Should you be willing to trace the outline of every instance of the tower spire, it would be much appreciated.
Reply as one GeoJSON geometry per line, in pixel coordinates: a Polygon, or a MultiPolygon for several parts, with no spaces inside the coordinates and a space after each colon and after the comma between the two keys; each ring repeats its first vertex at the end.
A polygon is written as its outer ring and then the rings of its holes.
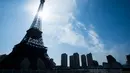
{"type": "Polygon", "coordinates": [[[39,7],[34,19],[32,24],[30,28],[34,28],[39,30],[42,31],[41,26],[42,28],[41,24],[42,26],[42,21],[40,16],[38,15],[42,13],[45,0],[41,0],[40,3],[39,7]]]}

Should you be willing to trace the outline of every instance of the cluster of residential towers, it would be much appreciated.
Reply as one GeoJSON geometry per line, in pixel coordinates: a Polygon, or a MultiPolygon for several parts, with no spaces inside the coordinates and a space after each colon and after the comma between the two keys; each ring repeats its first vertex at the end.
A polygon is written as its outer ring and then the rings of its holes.
{"type": "Polygon", "coordinates": [[[88,68],[121,68],[126,67],[124,68],[129,67],[130,69],[130,55],[126,55],[126,58],[127,60],[125,65],[122,65],[118,62],[117,62],[115,58],[111,55],[106,56],[107,60],[107,62],[103,62],[102,65],[101,64],[100,66],[96,60],[93,60],[92,53],[90,53],[86,55],[84,54],[80,56],[78,53],[74,53],[74,54],[69,56],[69,61],[68,59],[68,55],[66,53],[62,53],[64,54],[61,54],[61,64],[60,68],[68,68],[69,67],[73,69],[76,69],[85,68],[83,69],[88,68]],[[81,66],[80,64],[81,62],[81,66]]]}

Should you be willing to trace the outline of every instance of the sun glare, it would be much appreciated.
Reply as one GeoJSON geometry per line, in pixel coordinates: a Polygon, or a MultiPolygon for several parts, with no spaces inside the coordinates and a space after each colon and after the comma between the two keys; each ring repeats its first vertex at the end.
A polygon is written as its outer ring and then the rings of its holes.
{"type": "Polygon", "coordinates": [[[43,16],[42,12],[38,12],[38,17],[42,18],[41,17],[43,16]]]}
{"type": "Polygon", "coordinates": [[[45,20],[49,18],[50,16],[50,14],[48,10],[43,9],[43,11],[39,12],[38,15],[42,20],[45,20]]]}
{"type": "MultiPolygon", "coordinates": [[[[52,17],[49,16],[51,15],[50,11],[51,12],[49,8],[48,9],[48,5],[44,6],[46,5],[44,5],[43,11],[39,12],[38,15],[42,20],[47,20],[52,17]]],[[[31,14],[35,16],[36,13],[38,8],[38,3],[33,2],[27,5],[27,9],[31,14]]]]}

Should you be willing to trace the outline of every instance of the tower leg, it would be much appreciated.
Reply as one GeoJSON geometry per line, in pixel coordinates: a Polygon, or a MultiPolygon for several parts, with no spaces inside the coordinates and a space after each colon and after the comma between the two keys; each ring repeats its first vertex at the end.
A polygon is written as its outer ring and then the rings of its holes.
{"type": "Polygon", "coordinates": [[[29,58],[30,63],[30,67],[29,68],[33,70],[37,70],[37,58],[29,58]]]}

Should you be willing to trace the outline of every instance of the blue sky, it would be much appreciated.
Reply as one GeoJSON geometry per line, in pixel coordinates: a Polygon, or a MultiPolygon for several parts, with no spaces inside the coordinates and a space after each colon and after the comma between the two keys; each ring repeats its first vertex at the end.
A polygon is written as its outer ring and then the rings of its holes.
{"type": "MultiPolygon", "coordinates": [[[[106,61],[106,55],[111,54],[120,62],[124,64],[125,62],[125,55],[129,54],[130,52],[129,46],[130,44],[130,13],[129,0],[47,0],[44,6],[43,15],[42,14],[43,22],[42,28],[43,32],[43,39],[45,44],[48,48],[48,53],[50,57],[53,57],[55,62],[59,65],[60,63],[60,57],[61,53],[66,53],[71,56],[74,52],[78,52],[81,56],[81,54],[86,54],[90,52],[92,52],[93,56],[93,58],[97,60],[101,65],[101,62],[106,61]]],[[[11,52],[14,45],[19,43],[22,39],[26,33],[26,30],[30,27],[39,4],[39,0],[1,0],[0,3],[0,54],[4,54],[5,53],[7,54],[11,52]]]]}

